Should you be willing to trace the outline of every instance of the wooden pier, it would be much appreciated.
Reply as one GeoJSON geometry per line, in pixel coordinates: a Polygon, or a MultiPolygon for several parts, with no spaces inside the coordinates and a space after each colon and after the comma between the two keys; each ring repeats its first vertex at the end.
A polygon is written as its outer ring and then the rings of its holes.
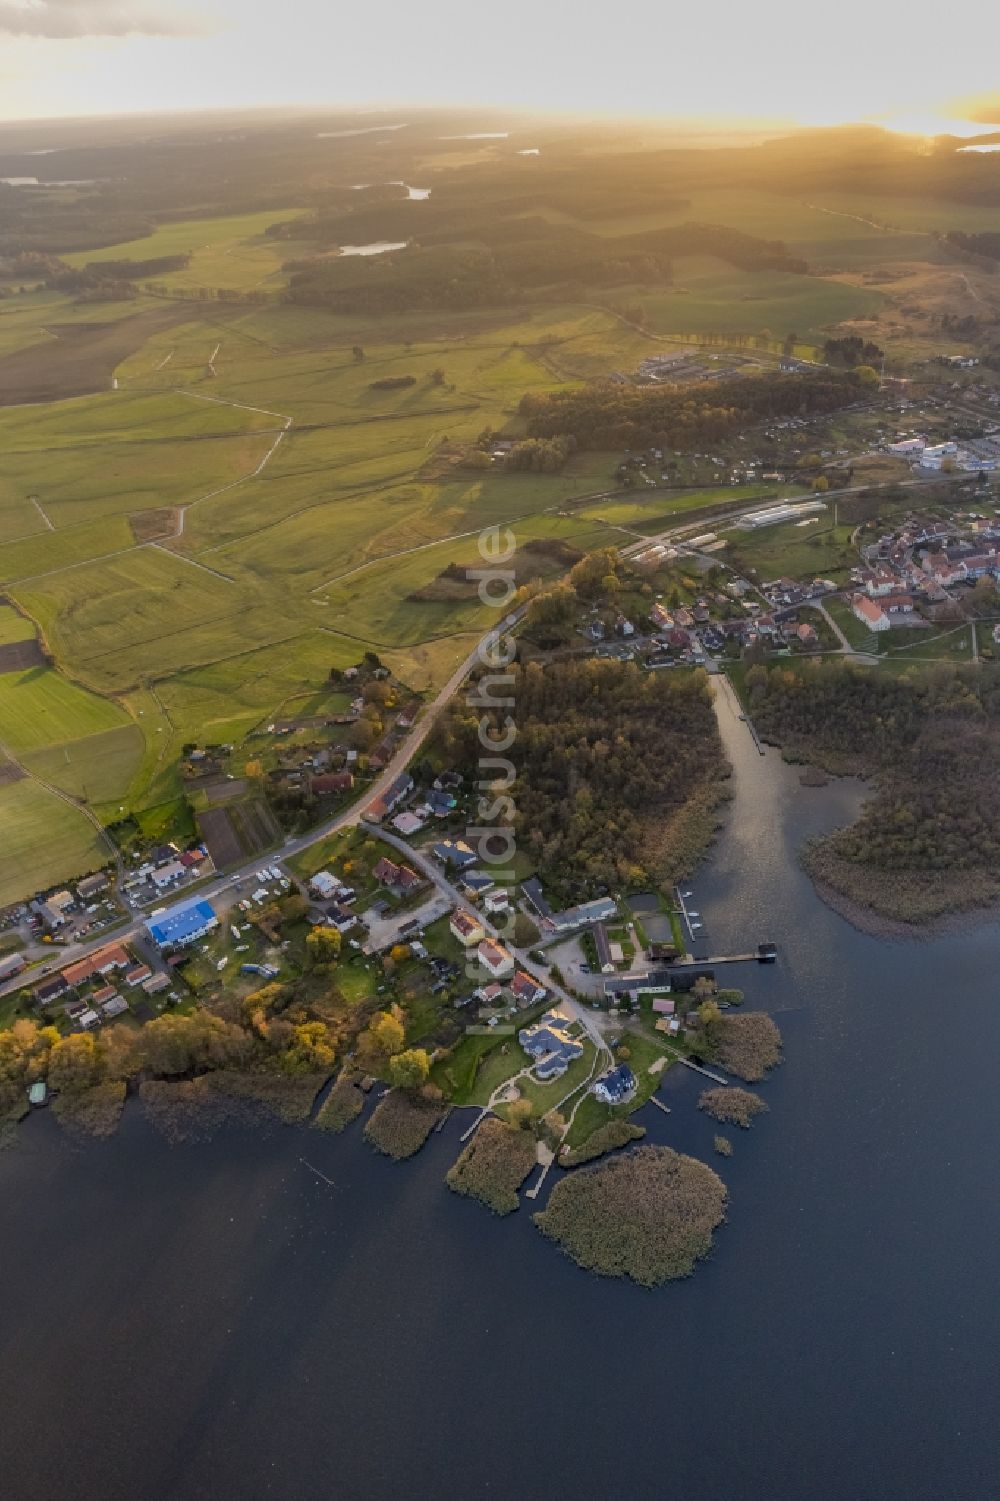
{"type": "Polygon", "coordinates": [[[701,1065],[694,1062],[688,1058],[678,1055],[677,1054],[676,1061],[721,1085],[728,1085],[730,1081],[725,1077],[708,1069],[701,1065]]]}
{"type": "Polygon", "coordinates": [[[774,955],[763,955],[758,951],[728,955],[715,955],[703,958],[697,958],[689,956],[672,961],[668,968],[675,969],[687,967],[700,967],[708,965],[749,962],[770,963],[774,962],[774,955]]]}

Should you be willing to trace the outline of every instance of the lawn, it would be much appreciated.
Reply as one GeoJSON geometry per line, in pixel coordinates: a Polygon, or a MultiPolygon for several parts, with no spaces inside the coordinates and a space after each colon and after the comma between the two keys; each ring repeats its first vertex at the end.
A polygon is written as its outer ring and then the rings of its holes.
{"type": "Polygon", "coordinates": [[[847,600],[830,599],[824,602],[828,613],[839,626],[848,640],[855,649],[866,652],[877,651],[877,636],[871,632],[857,619],[847,600]]]}

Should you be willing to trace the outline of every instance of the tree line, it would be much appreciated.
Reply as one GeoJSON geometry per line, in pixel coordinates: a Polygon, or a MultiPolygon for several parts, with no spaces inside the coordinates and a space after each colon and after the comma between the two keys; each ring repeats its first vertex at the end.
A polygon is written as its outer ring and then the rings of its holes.
{"type": "Polygon", "coordinates": [[[607,382],[547,393],[525,393],[518,409],[527,422],[529,436],[544,438],[571,434],[581,448],[596,449],[655,447],[680,450],[721,441],[755,421],[833,411],[857,400],[866,387],[856,372],[817,371],[788,375],[768,374],[693,386],[633,387],[607,382]]]}
{"type": "MultiPolygon", "coordinates": [[[[655,879],[662,853],[659,838],[665,825],[700,789],[726,772],[705,675],[646,674],[633,664],[592,660],[518,666],[510,693],[517,707],[493,711],[498,730],[509,711],[517,722],[517,741],[510,755],[518,771],[508,818],[519,848],[526,852],[553,893],[566,900],[623,886],[634,887],[655,879]]],[[[463,701],[454,703],[439,733],[443,758],[476,781],[481,750],[478,715],[463,701]]]]}

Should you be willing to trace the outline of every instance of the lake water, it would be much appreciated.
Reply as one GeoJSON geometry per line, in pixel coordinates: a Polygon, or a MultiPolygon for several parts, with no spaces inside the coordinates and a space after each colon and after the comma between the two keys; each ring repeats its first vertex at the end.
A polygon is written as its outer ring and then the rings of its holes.
{"type": "Polygon", "coordinates": [[[650,1136],[712,1160],[730,1187],[730,1211],[711,1258],[687,1281],[653,1293],[585,1275],[536,1233],[526,1209],[502,1222],[441,1186],[464,1124],[459,1112],[409,1165],[376,1158],[355,1127],[334,1141],[305,1131],[229,1132],[199,1147],[168,1148],[133,1107],[110,1143],[73,1147],[45,1111],[25,1122],[16,1149],[0,1157],[0,1360],[3,1372],[3,1501],[210,1501],[329,1497],[379,1501],[411,1493],[458,1501],[621,1496],[656,1501],[986,1501],[1000,1493],[997,1429],[999,1317],[992,1282],[1000,1246],[997,925],[920,944],[887,944],[858,933],[818,901],[794,859],[803,837],[854,816],[861,794],[852,782],[806,790],[773,751],[761,758],[727,700],[719,716],[736,779],[728,828],[692,889],[718,952],[776,940],[779,964],[731,971],[751,1001],[778,1013],[788,1061],[763,1088],[772,1112],[735,1140],[731,1161],[712,1157],[713,1123],[696,1111],[697,1077],[674,1068],[659,1089],[673,1114],[646,1107],[650,1136]]]}
{"type": "MultiPolygon", "coordinates": [[[[412,201],[422,201],[428,199],[431,195],[431,189],[414,187],[399,180],[392,180],[386,185],[399,186],[406,188],[408,199],[412,201]]],[[[352,190],[361,191],[373,185],[366,183],[352,184],[352,190]]]]}
{"type": "Polygon", "coordinates": [[[38,186],[55,187],[92,185],[98,180],[90,179],[47,180],[42,181],[36,176],[2,176],[0,180],[0,184],[12,186],[38,186]]]}
{"type": "Polygon", "coordinates": [[[340,247],[340,254],[346,256],[372,256],[404,248],[408,242],[391,242],[381,241],[362,245],[345,245],[340,247]]]}

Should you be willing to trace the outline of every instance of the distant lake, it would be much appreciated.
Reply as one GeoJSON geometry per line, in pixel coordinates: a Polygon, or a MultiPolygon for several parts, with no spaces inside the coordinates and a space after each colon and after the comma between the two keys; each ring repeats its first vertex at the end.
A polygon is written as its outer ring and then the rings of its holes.
{"type": "Polygon", "coordinates": [[[370,126],[331,131],[317,132],[317,138],[322,139],[344,138],[389,131],[397,131],[407,127],[407,122],[397,124],[370,126]]]}
{"type": "Polygon", "coordinates": [[[345,256],[372,256],[406,247],[407,242],[394,242],[380,241],[362,245],[344,245],[340,247],[340,253],[345,256]]]}
{"type": "Polygon", "coordinates": [[[988,153],[1000,151],[1000,143],[989,143],[987,144],[976,144],[964,146],[959,148],[959,152],[967,152],[988,153]]]}
{"type": "MultiPolygon", "coordinates": [[[[384,185],[404,187],[407,191],[407,197],[411,200],[427,200],[431,195],[432,189],[415,187],[398,180],[393,180],[384,185]]],[[[361,191],[376,185],[367,183],[352,184],[352,191],[361,191]]]]}
{"type": "Polygon", "coordinates": [[[448,141],[459,140],[497,140],[509,138],[509,132],[484,132],[468,133],[456,135],[449,135],[437,138],[440,140],[448,141]]]}
{"type": "Polygon", "coordinates": [[[516,151],[516,154],[522,156],[530,156],[535,157],[540,156],[540,148],[523,148],[516,151]]]}
{"type": "Polygon", "coordinates": [[[98,179],[39,180],[38,176],[4,176],[0,178],[0,183],[12,186],[38,186],[53,187],[93,185],[98,179]]]}
{"type": "Polygon", "coordinates": [[[535,1231],[528,1204],[502,1221],[442,1185],[470,1116],[458,1110],[411,1163],[396,1164],[371,1152],[356,1122],[341,1138],[301,1129],[226,1132],[193,1146],[169,1148],[130,1100],[117,1137],[77,1146],[44,1110],[21,1124],[15,1148],[0,1155],[0,1359],[4,1373],[3,1501],[313,1501],[391,1501],[414,1492],[442,1501],[581,1501],[590,1496],[642,1501],[991,1501],[999,1495],[1000,1315],[992,1288],[1000,1242],[998,922],[914,943],[884,943],[856,931],[820,901],[796,859],[804,838],[854,818],[865,790],[853,780],[810,790],[773,749],[761,756],[729,700],[718,711],[734,775],[722,833],[690,889],[719,955],[775,940],[776,965],[734,964],[722,973],[782,1026],[787,1062],[760,1090],[772,1109],[747,1132],[731,1129],[732,1159],[713,1156],[714,1122],[696,1108],[703,1080],[678,1066],[658,1086],[669,1116],[650,1104],[639,1115],[651,1138],[712,1162],[731,1195],[712,1255],[689,1280],[653,1292],[584,1274],[535,1231]]]}

